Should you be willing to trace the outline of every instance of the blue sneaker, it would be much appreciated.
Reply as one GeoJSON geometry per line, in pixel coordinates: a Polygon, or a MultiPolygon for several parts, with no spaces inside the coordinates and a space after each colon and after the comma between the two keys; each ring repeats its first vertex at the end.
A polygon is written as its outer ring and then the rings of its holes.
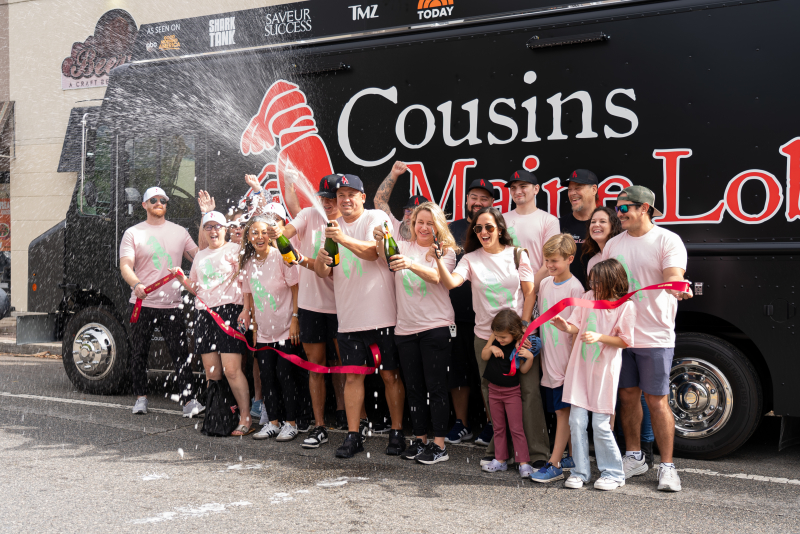
{"type": "Polygon", "coordinates": [[[483,428],[479,436],[475,439],[474,443],[478,445],[484,446],[488,446],[490,442],[493,437],[493,428],[492,423],[488,422],[483,428]]]}
{"type": "Polygon", "coordinates": [[[575,467],[575,463],[571,455],[566,457],[562,458],[560,462],[560,466],[563,471],[569,471],[573,468],[575,467]]]}
{"type": "Polygon", "coordinates": [[[564,477],[563,470],[548,462],[546,465],[537,471],[531,474],[531,480],[534,482],[545,483],[563,479],[564,477]]]}
{"type": "Polygon", "coordinates": [[[257,418],[261,417],[263,406],[263,400],[252,400],[250,414],[253,418],[259,417],[257,418]]]}
{"type": "Polygon", "coordinates": [[[462,442],[462,441],[472,439],[473,435],[470,429],[466,427],[460,419],[457,419],[454,425],[445,438],[445,443],[458,444],[462,442]]]}

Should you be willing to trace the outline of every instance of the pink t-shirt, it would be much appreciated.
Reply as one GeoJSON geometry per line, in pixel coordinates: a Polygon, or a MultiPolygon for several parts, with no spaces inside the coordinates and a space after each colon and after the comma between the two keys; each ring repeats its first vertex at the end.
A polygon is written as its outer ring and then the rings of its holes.
{"type": "MultiPolygon", "coordinates": [[[[449,292],[442,284],[432,284],[425,281],[410,270],[404,269],[395,273],[395,291],[397,306],[397,323],[395,331],[396,335],[409,335],[454,324],[454,311],[449,296],[449,292]]],[[[398,241],[398,246],[401,254],[411,259],[416,263],[428,268],[437,269],[435,260],[426,258],[430,248],[420,246],[416,242],[404,241],[398,241]]],[[[449,249],[441,260],[450,273],[456,266],[456,257],[453,249],[449,249]]]]}
{"type": "Polygon", "coordinates": [[[538,208],[535,212],[525,215],[521,215],[515,210],[503,214],[504,219],[515,246],[526,248],[529,252],[531,268],[535,274],[543,264],[543,246],[551,237],[560,233],[560,224],[557,218],[538,208]]]}
{"type": "Polygon", "coordinates": [[[602,256],[602,252],[599,252],[590,258],[587,263],[587,279],[588,281],[588,276],[591,272],[591,270],[595,265],[601,261],[602,256]]]}
{"type": "MultiPolygon", "coordinates": [[[[320,278],[313,271],[301,267],[299,277],[299,290],[298,304],[300,308],[321,313],[336,314],[336,305],[332,278],[320,278]]],[[[316,210],[312,208],[305,208],[299,212],[296,218],[290,223],[297,232],[296,236],[299,241],[301,254],[309,258],[316,259],[320,248],[324,245],[324,230],[328,221],[316,210]]]]}
{"type": "MultiPolygon", "coordinates": [[[[242,304],[241,275],[234,279],[238,264],[240,245],[229,242],[219,248],[215,249],[207,248],[197,253],[193,262],[189,278],[195,283],[197,294],[211,309],[228,304],[242,304]]],[[[196,298],[195,307],[199,310],[206,309],[196,298]]]]}
{"type": "Polygon", "coordinates": [[[256,325],[258,325],[257,342],[262,343],[271,343],[285,340],[289,338],[293,308],[291,287],[298,284],[300,276],[300,266],[286,264],[277,248],[270,247],[267,257],[262,263],[253,258],[246,262],[242,275],[242,292],[253,295],[253,301],[256,325]]]}
{"type": "MultiPolygon", "coordinates": [[[[557,329],[549,321],[540,326],[540,336],[543,344],[542,355],[542,375],[541,385],[555,389],[564,383],[564,374],[566,370],[572,348],[572,336],[557,329]]],[[[564,298],[581,298],[585,291],[577,277],[572,276],[558,286],[551,275],[541,281],[537,302],[540,316],[564,298]]],[[[558,315],[566,319],[575,307],[570,306],[561,311],[558,315]]]]}
{"type": "Polygon", "coordinates": [[[487,341],[491,335],[491,323],[497,313],[505,309],[513,309],[521,318],[523,309],[524,300],[520,282],[534,282],[534,274],[526,254],[521,253],[519,271],[514,264],[514,247],[508,245],[501,253],[489,254],[482,248],[464,255],[453,272],[471,283],[473,306],[475,313],[475,335],[487,341]]]}
{"type": "MultiPolygon", "coordinates": [[[[614,258],[622,264],[628,274],[629,292],[651,285],[663,283],[663,269],[677,267],[685,270],[687,266],[687,251],[680,237],[676,234],[655,225],[651,230],[641,237],[632,237],[626,231],[609,240],[604,247],[602,259],[614,258]]],[[[638,293],[631,298],[636,307],[637,321],[635,334],[636,348],[675,347],[674,327],[678,304],[677,299],[665,290],[652,290],[638,293]]]]}
{"type": "MultiPolygon", "coordinates": [[[[183,253],[195,250],[197,246],[190,236],[186,229],[169,221],[159,225],[151,225],[145,221],[127,229],[122,237],[119,254],[121,258],[129,257],[134,259],[134,272],[145,287],[170,274],[168,269],[181,266],[183,253]]],[[[174,308],[180,304],[181,285],[174,287],[171,282],[147,296],[143,303],[144,307],[161,309],[174,308]]],[[[137,298],[132,290],[129,302],[134,304],[137,298]]]]}
{"type": "MultiPolygon", "coordinates": [[[[579,340],[585,331],[597,332],[610,336],[619,337],[632,347],[635,339],[634,324],[637,320],[636,307],[628,300],[621,306],[612,310],[598,310],[575,307],[567,322],[579,328],[566,370],[564,380],[563,401],[595,413],[614,414],[622,357],[622,350],[602,343],[586,344],[579,340]]],[[[593,292],[589,291],[582,297],[587,300],[594,300],[593,292]]]]}
{"type": "MultiPolygon", "coordinates": [[[[395,302],[394,275],[384,262],[362,260],[344,246],[340,245],[340,265],[333,268],[334,278],[334,289],[340,333],[355,332],[395,326],[397,318],[395,302]]],[[[342,216],[337,221],[344,234],[361,241],[374,241],[373,228],[389,220],[386,214],[379,210],[365,210],[355,222],[347,223],[342,216]]]]}

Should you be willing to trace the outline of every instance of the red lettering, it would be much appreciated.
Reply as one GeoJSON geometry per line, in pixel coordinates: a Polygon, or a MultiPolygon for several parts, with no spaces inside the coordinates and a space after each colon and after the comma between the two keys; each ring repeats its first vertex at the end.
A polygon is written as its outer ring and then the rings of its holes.
{"type": "Polygon", "coordinates": [[[745,224],[758,224],[770,219],[777,213],[783,201],[783,195],[780,183],[774,175],[762,170],[749,170],[741,173],[728,183],[724,196],[727,209],[734,218],[745,224]],[[754,215],[745,212],[741,205],[741,191],[744,184],[750,180],[758,180],[764,185],[767,195],[764,208],[761,213],[754,215]]]}
{"type": "Polygon", "coordinates": [[[663,217],[657,218],[653,221],[662,224],[691,224],[699,222],[720,223],[724,214],[725,202],[721,200],[712,210],[701,215],[693,216],[683,216],[679,215],[680,189],[680,159],[692,156],[692,149],[674,149],[670,150],[655,150],[652,157],[663,160],[664,185],[663,190],[664,200],[663,217]]]}
{"type": "Polygon", "coordinates": [[[541,187],[547,193],[547,211],[551,214],[560,219],[560,192],[568,188],[560,185],[560,179],[556,177],[543,184],[541,187]]]}
{"type": "Polygon", "coordinates": [[[786,184],[786,219],[790,222],[796,219],[800,219],[800,137],[797,137],[780,147],[779,152],[787,157],[786,184]]]}
{"type": "Polygon", "coordinates": [[[605,206],[608,199],[612,199],[615,203],[618,195],[622,189],[632,186],[633,184],[628,178],[619,175],[615,175],[607,178],[598,185],[598,194],[597,206],[605,206]]]}
{"type": "Polygon", "coordinates": [[[528,171],[532,172],[538,169],[540,163],[538,157],[531,155],[524,157],[523,164],[523,168],[528,171]]]}
{"type": "MultiPolygon", "coordinates": [[[[448,180],[444,188],[439,204],[443,209],[452,193],[453,197],[453,215],[448,221],[458,220],[464,218],[465,202],[465,190],[466,170],[477,166],[477,160],[473,159],[454,160],[450,171],[448,180]]],[[[418,194],[429,198],[432,202],[436,202],[422,162],[407,162],[406,164],[412,176],[410,183],[410,197],[418,194]]]]}

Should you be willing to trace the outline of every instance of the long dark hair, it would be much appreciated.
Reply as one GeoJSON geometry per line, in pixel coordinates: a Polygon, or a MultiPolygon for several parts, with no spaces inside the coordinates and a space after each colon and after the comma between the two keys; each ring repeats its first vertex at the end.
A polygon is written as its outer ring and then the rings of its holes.
{"type": "Polygon", "coordinates": [[[629,287],[627,272],[620,262],[612,258],[598,263],[593,267],[590,273],[591,286],[594,293],[595,300],[607,300],[612,301],[620,298],[627,294],[629,287]]]}
{"type": "Polygon", "coordinates": [[[586,223],[586,236],[582,246],[582,250],[580,260],[583,265],[588,265],[588,260],[601,251],[600,247],[596,241],[591,237],[590,229],[592,217],[599,212],[603,212],[607,214],[611,228],[608,238],[609,240],[622,232],[621,224],[614,210],[605,206],[601,206],[594,209],[590,217],[586,223]]]}
{"type": "Polygon", "coordinates": [[[513,246],[513,240],[507,229],[507,227],[501,212],[496,207],[486,207],[478,211],[472,219],[467,230],[464,252],[469,253],[482,248],[480,241],[474,233],[474,227],[480,215],[487,213],[494,218],[497,229],[499,243],[505,246],[513,246]]]}

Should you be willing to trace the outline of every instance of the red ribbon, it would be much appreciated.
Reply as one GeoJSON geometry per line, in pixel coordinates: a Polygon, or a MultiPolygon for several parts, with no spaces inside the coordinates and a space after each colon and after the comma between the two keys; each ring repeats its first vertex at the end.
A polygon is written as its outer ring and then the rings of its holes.
{"type": "MultiPolygon", "coordinates": [[[[309,371],[322,374],[327,373],[372,374],[381,366],[381,355],[377,344],[371,344],[370,347],[375,365],[371,367],[350,365],[346,366],[336,366],[328,367],[306,361],[296,355],[288,354],[272,347],[265,347],[258,349],[250,346],[242,333],[226,324],[222,318],[207,305],[199,296],[195,296],[196,300],[203,304],[208,312],[219,327],[227,334],[245,343],[249,350],[253,351],[272,350],[285,359],[309,371]]],[[[177,274],[171,274],[143,289],[147,294],[151,293],[173,279],[177,277],[177,274]]],[[[138,321],[142,304],[142,299],[137,299],[130,321],[132,325],[138,321]]],[[[179,268],[178,272],[183,273],[179,268]]]]}

